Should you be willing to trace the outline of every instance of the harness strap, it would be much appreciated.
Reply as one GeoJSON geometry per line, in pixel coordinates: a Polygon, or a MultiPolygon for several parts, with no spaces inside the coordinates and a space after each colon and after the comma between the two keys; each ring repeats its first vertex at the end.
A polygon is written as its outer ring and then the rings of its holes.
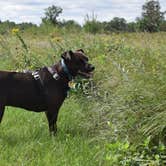
{"type": "Polygon", "coordinates": [[[43,86],[43,82],[39,74],[39,71],[33,71],[32,74],[35,80],[39,80],[43,86]]]}
{"type": "MultiPolygon", "coordinates": [[[[31,72],[31,73],[33,77],[35,82],[33,83],[37,86],[36,87],[41,95],[43,95],[44,99],[47,94],[47,87],[46,89],[43,81],[44,80],[42,80],[40,75],[39,70],[38,70],[31,72]]],[[[59,74],[58,73],[55,68],[47,67],[45,68],[50,72],[52,76],[55,80],[59,80],[60,78],[59,74]]],[[[67,87],[66,90],[66,97],[67,95],[67,91],[71,88],[67,87]]]]}
{"type": "Polygon", "coordinates": [[[43,81],[40,76],[39,71],[34,71],[33,73],[32,71],[32,76],[34,77],[35,83],[38,83],[36,85],[38,86],[36,86],[40,94],[45,95],[46,93],[45,92],[44,85],[43,81]]]}
{"type": "MultiPolygon", "coordinates": [[[[73,77],[70,72],[67,66],[64,61],[64,59],[61,59],[61,62],[62,68],[65,74],[69,80],[70,82],[73,78],[73,77]]],[[[60,78],[60,76],[55,68],[56,67],[47,67],[47,70],[51,73],[52,77],[56,80],[59,80],[60,78]]]]}

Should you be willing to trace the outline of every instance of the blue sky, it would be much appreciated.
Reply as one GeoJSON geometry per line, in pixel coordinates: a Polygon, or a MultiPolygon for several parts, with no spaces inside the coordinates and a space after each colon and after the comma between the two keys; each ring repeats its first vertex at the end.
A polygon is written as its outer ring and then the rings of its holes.
{"type": "MultiPolygon", "coordinates": [[[[142,5],[148,0],[0,0],[0,20],[4,21],[5,20],[9,20],[14,21],[18,23],[23,22],[32,22],[37,24],[41,24],[41,19],[44,15],[44,9],[53,4],[57,6],[59,6],[63,8],[63,12],[59,18],[62,20],[63,19],[67,20],[72,19],[76,21],[82,25],[85,19],[85,15],[87,14],[91,15],[93,11],[97,16],[98,21],[108,21],[112,19],[114,17],[122,17],[126,19],[128,21],[134,21],[136,17],[142,16],[141,15],[142,5]]],[[[161,10],[166,11],[166,0],[160,0],[161,10]]]]}

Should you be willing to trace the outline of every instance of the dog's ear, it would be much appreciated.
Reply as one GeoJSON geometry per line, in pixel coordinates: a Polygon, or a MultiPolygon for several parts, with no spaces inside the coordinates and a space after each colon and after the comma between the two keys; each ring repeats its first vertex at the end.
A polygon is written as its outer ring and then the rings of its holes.
{"type": "Polygon", "coordinates": [[[67,60],[71,60],[72,58],[73,52],[70,50],[65,52],[60,56],[64,59],[67,60]]]}
{"type": "Polygon", "coordinates": [[[83,49],[79,49],[75,51],[80,52],[84,53],[83,49]]]}

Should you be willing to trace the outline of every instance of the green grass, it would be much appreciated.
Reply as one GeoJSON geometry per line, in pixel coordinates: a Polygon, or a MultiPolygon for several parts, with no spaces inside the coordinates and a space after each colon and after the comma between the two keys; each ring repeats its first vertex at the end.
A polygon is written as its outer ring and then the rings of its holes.
{"type": "Polygon", "coordinates": [[[165,159],[166,117],[166,84],[166,58],[165,54],[166,50],[166,37],[165,33],[156,33],[152,34],[144,33],[135,33],[113,34],[108,35],[104,34],[91,35],[83,32],[76,33],[69,33],[65,31],[56,29],[48,29],[42,32],[40,28],[35,32],[31,30],[19,33],[28,48],[28,52],[24,47],[22,41],[15,35],[8,34],[0,37],[0,70],[12,70],[33,69],[46,65],[50,65],[59,59],[62,52],[71,49],[75,49],[82,48],[87,54],[90,60],[96,67],[93,80],[85,80],[75,79],[80,88],[70,92],[68,97],[62,107],[58,119],[58,134],[54,137],[49,137],[47,122],[44,113],[37,113],[29,112],[16,108],[7,108],[0,129],[0,165],[41,165],[92,166],[140,166],[147,164],[158,166],[164,166],[165,159]]]}
{"type": "Polygon", "coordinates": [[[68,166],[69,165],[98,165],[99,162],[103,163],[102,153],[100,148],[104,148],[102,144],[94,141],[92,136],[88,133],[88,129],[82,126],[81,119],[80,115],[82,110],[78,104],[72,102],[72,105],[68,100],[62,108],[59,118],[58,125],[58,132],[56,137],[49,137],[47,122],[44,113],[39,113],[27,112],[24,110],[13,108],[7,108],[5,114],[3,121],[1,125],[0,136],[0,146],[1,154],[0,158],[2,166],[9,165],[45,165],[55,165],[59,166],[64,165],[68,166]]]}

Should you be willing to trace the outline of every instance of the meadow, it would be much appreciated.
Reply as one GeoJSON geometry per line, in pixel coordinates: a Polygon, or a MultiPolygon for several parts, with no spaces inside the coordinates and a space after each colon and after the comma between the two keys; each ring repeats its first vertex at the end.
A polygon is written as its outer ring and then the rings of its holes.
{"type": "Polygon", "coordinates": [[[89,57],[90,61],[96,68],[92,79],[87,80],[78,78],[75,80],[77,88],[71,89],[66,100],[61,109],[58,119],[58,131],[56,137],[50,137],[48,131],[47,121],[44,113],[35,113],[16,108],[7,107],[0,128],[0,166],[43,166],[47,165],[62,166],[141,166],[145,165],[158,166],[164,166],[166,163],[166,86],[166,33],[162,32],[152,34],[148,33],[96,34],[94,35],[83,32],[78,32],[53,28],[47,29],[28,29],[24,31],[19,31],[16,29],[0,36],[0,70],[14,70],[21,71],[25,69],[35,70],[40,67],[51,65],[60,59],[61,54],[67,50],[83,49],[89,57]]]}

